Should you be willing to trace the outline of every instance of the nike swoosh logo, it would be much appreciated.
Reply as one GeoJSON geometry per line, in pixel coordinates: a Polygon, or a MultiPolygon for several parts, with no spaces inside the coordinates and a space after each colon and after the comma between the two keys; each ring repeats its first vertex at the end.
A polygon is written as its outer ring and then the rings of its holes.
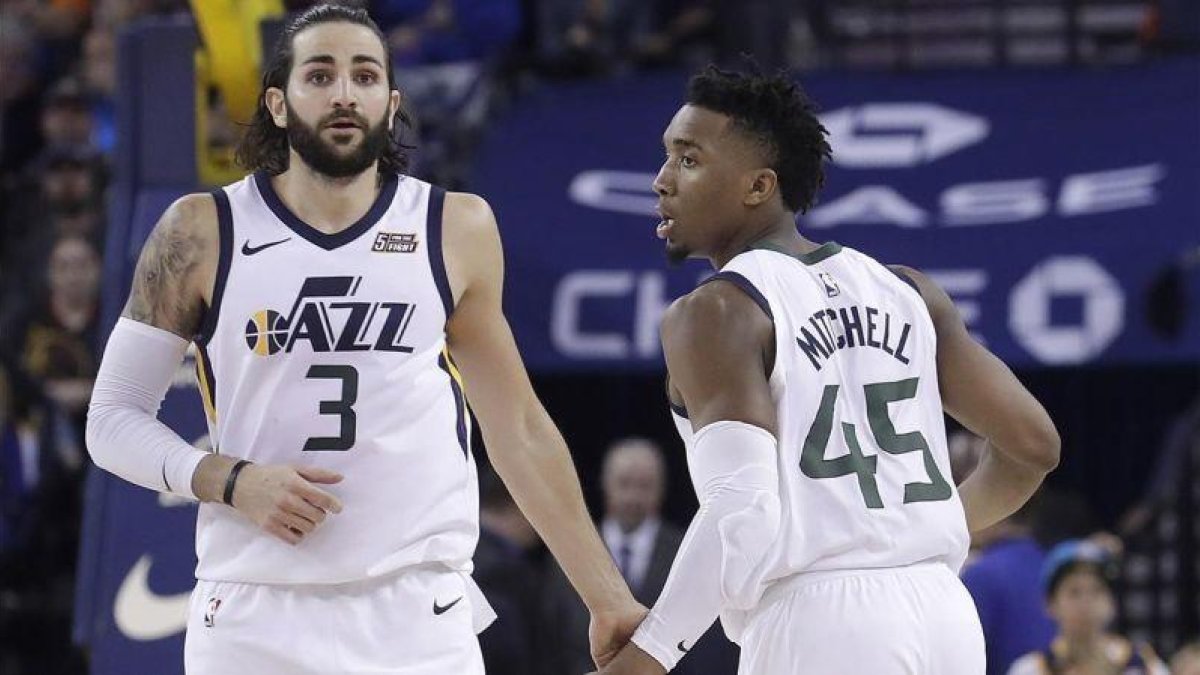
{"type": "Polygon", "coordinates": [[[186,627],[191,591],[170,595],[157,594],[149,586],[149,573],[152,563],[150,555],[142,555],[125,577],[116,595],[113,612],[117,627],[129,639],[143,641],[157,640],[182,632],[186,627]]]}
{"type": "Polygon", "coordinates": [[[459,597],[445,606],[440,606],[436,600],[434,600],[433,611],[435,615],[440,615],[451,609],[463,599],[463,595],[459,597]]]}
{"type": "Polygon", "coordinates": [[[685,645],[685,641],[681,640],[677,646],[678,650],[685,654],[689,652],[689,649],[685,645]]]}
{"type": "Polygon", "coordinates": [[[249,256],[253,255],[271,247],[290,241],[293,238],[289,237],[284,239],[260,245],[254,247],[250,246],[249,240],[245,241],[241,250],[244,255],[249,256]]]}

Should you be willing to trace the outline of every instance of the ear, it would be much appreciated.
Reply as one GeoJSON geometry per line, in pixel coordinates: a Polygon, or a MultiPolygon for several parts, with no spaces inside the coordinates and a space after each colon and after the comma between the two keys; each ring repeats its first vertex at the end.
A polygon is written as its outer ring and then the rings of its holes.
{"type": "Polygon", "coordinates": [[[397,90],[393,89],[390,93],[388,120],[388,128],[390,132],[394,130],[395,120],[397,111],[398,111],[402,101],[401,93],[397,90]]]}
{"type": "Polygon", "coordinates": [[[282,89],[275,87],[270,87],[263,94],[264,103],[276,126],[282,128],[286,128],[287,124],[287,108],[285,99],[286,95],[282,89]]]}
{"type": "Polygon", "coordinates": [[[744,197],[744,204],[748,206],[758,206],[770,200],[777,191],[778,177],[775,171],[771,169],[757,169],[749,175],[749,185],[744,197]]]}

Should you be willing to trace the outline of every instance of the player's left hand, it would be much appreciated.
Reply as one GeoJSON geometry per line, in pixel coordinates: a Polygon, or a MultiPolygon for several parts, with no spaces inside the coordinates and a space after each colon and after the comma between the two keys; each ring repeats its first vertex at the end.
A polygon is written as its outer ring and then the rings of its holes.
{"type": "Polygon", "coordinates": [[[641,649],[635,643],[630,642],[623,648],[613,660],[592,675],[664,675],[667,671],[660,663],[641,649]]]}
{"type": "Polygon", "coordinates": [[[603,667],[615,658],[619,651],[628,644],[634,632],[648,613],[648,609],[638,603],[633,603],[612,609],[592,612],[589,633],[592,658],[598,667],[603,667]]]}

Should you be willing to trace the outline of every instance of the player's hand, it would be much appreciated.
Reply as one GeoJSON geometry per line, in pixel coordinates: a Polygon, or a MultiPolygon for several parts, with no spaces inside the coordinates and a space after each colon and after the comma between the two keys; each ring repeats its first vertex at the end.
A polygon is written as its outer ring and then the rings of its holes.
{"type": "Polygon", "coordinates": [[[599,670],[596,675],[663,675],[668,671],[655,659],[649,655],[635,644],[630,642],[623,648],[613,660],[599,670]]]}
{"type": "Polygon", "coordinates": [[[339,513],[343,507],[339,499],[316,485],[338,483],[344,478],[341,474],[321,468],[250,464],[244,467],[237,479],[231,501],[235,508],[265,531],[294,546],[322,524],[328,512],[339,513]]]}
{"type": "Polygon", "coordinates": [[[591,616],[589,635],[592,657],[598,668],[609,663],[630,640],[634,632],[648,613],[647,609],[639,603],[634,602],[618,608],[593,612],[591,616]]]}

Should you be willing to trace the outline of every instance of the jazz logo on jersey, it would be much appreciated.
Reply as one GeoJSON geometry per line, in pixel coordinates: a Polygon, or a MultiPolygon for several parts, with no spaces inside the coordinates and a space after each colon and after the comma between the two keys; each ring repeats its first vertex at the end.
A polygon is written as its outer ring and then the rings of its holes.
{"type": "Polygon", "coordinates": [[[306,278],[289,313],[285,316],[278,311],[267,309],[255,312],[246,323],[245,332],[247,346],[255,355],[270,356],[282,351],[290,353],[302,341],[307,343],[313,352],[386,351],[412,353],[414,348],[400,344],[416,310],[411,303],[356,301],[351,300],[358,292],[363,277],[312,277],[306,278]]]}
{"type": "Polygon", "coordinates": [[[823,283],[828,298],[840,295],[840,290],[836,281],[831,275],[825,272],[820,272],[819,276],[823,283]]]}
{"type": "Polygon", "coordinates": [[[217,598],[210,598],[203,618],[204,624],[207,628],[211,628],[214,626],[215,616],[222,603],[221,599],[217,598]]]}
{"type": "Polygon", "coordinates": [[[381,232],[376,235],[371,249],[373,252],[396,253],[411,253],[416,251],[418,242],[415,233],[403,233],[381,232]]]}

